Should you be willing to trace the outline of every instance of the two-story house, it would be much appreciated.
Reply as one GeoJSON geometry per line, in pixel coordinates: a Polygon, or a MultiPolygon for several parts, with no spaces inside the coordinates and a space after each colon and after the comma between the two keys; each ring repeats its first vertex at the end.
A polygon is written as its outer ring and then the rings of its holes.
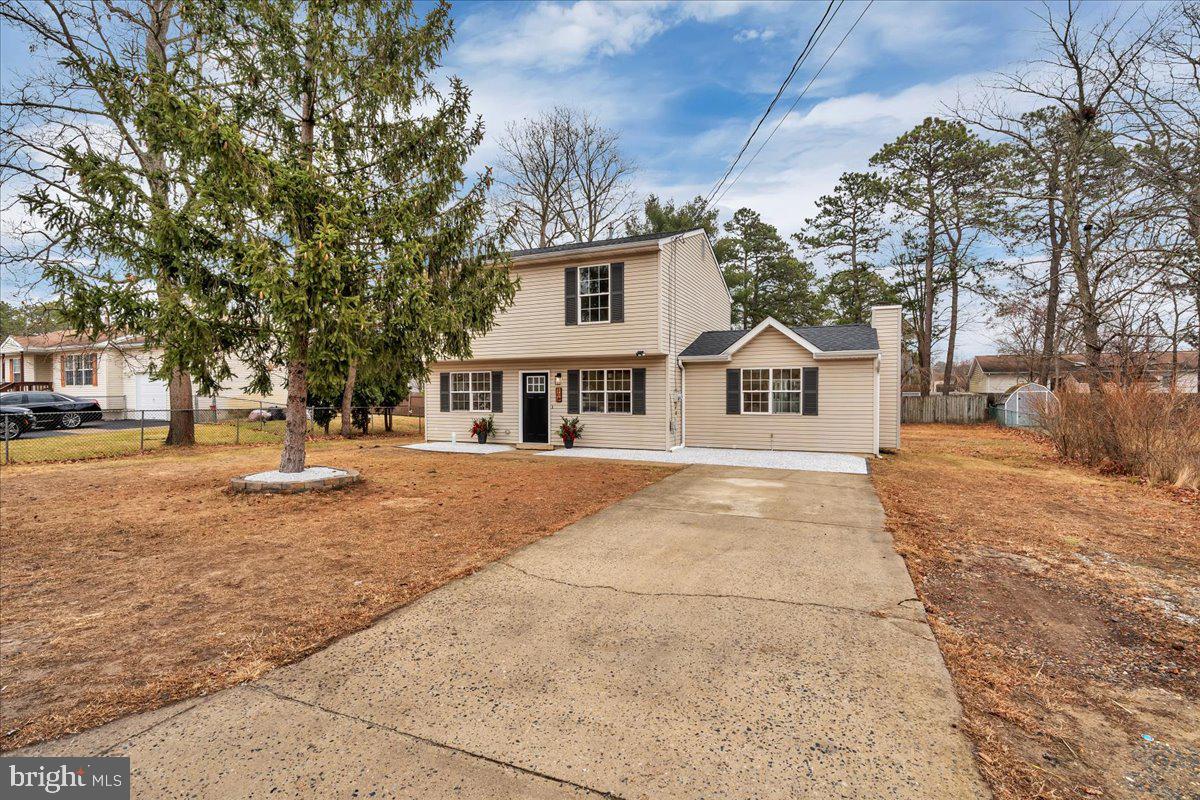
{"type": "Polygon", "coordinates": [[[730,330],[731,298],[706,234],[700,229],[519,251],[509,254],[521,284],[513,304],[501,314],[492,330],[472,342],[472,360],[434,363],[426,389],[426,440],[468,439],[472,419],[493,415],[497,442],[534,445],[559,443],[553,433],[561,418],[578,416],[585,427],[577,446],[666,450],[679,446],[824,451],[870,454],[899,447],[900,349],[900,309],[894,306],[873,308],[872,324],[791,328],[769,318],[752,330],[730,330]]]}

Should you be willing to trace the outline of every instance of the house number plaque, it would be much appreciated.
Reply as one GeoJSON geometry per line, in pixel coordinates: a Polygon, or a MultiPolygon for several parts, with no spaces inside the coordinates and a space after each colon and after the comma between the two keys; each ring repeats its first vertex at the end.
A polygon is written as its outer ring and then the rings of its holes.
{"type": "Polygon", "coordinates": [[[555,387],[555,403],[562,403],[562,387],[555,387]]]}

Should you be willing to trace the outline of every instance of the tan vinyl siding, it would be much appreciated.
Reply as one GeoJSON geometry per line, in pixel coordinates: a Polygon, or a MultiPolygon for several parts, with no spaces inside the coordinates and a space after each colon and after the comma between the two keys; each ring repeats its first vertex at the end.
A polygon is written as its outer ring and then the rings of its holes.
{"type": "Polygon", "coordinates": [[[969,381],[968,388],[970,392],[978,394],[983,394],[987,393],[987,378],[985,373],[979,368],[977,364],[974,364],[971,371],[969,381]]]}
{"type": "Polygon", "coordinates": [[[550,443],[561,447],[561,441],[554,436],[554,431],[568,412],[568,371],[573,369],[646,368],[646,411],[644,415],[620,414],[578,414],[586,429],[575,447],[610,447],[663,450],[667,447],[665,372],[665,358],[643,358],[607,359],[603,358],[451,362],[432,365],[430,379],[424,386],[426,434],[427,441],[449,441],[455,432],[459,441],[469,441],[472,420],[484,416],[487,412],[458,411],[444,412],[440,410],[440,372],[503,370],[503,412],[493,414],[497,435],[488,441],[513,444],[519,442],[520,372],[547,372],[549,380],[549,421],[550,443]],[[562,401],[556,403],[554,381],[557,372],[562,376],[562,401]]]}
{"type": "Polygon", "coordinates": [[[874,358],[815,361],[809,352],[776,330],[767,329],[735,353],[730,362],[692,363],[686,365],[685,437],[687,446],[729,448],[797,450],[874,454],[874,358]],[[725,391],[726,369],[756,367],[799,368],[819,367],[819,408],[816,417],[799,414],[731,415],[725,414],[725,391]]]}
{"type": "Polygon", "coordinates": [[[881,353],[879,367],[879,447],[892,450],[900,448],[900,417],[902,322],[900,306],[880,306],[872,308],[872,325],[876,331],[881,353]]]}
{"type": "MultiPolygon", "coordinates": [[[[99,350],[80,350],[57,353],[52,356],[52,375],[50,379],[55,391],[74,397],[97,400],[104,409],[121,409],[126,408],[122,382],[121,367],[117,353],[111,347],[99,350]],[[66,385],[63,380],[63,360],[66,355],[74,355],[83,353],[96,356],[96,380],[94,385],[66,385]]],[[[27,355],[26,364],[30,360],[27,355]]],[[[45,380],[39,376],[38,380],[45,380]]]]}
{"type": "Polygon", "coordinates": [[[662,337],[669,355],[667,392],[671,418],[674,422],[671,445],[680,444],[682,432],[681,422],[682,404],[679,399],[681,377],[676,356],[704,331],[729,329],[731,314],[731,300],[722,274],[704,234],[698,234],[664,244],[662,251],[662,337]]]}
{"type": "Polygon", "coordinates": [[[487,334],[473,341],[472,354],[476,360],[542,356],[631,356],[640,349],[649,354],[662,352],[659,330],[659,266],[657,242],[653,249],[632,253],[566,257],[544,265],[514,266],[521,283],[514,304],[501,314],[495,327],[487,334]],[[613,262],[625,263],[624,294],[624,322],[565,325],[564,269],[613,262]]]}

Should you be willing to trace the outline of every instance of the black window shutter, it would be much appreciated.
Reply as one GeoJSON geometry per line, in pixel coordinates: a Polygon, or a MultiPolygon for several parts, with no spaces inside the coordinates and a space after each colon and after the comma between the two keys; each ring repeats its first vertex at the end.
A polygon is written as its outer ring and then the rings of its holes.
{"type": "Polygon", "coordinates": [[[621,323],[625,322],[624,309],[624,262],[611,263],[609,273],[610,301],[610,323],[621,323]]]}
{"type": "Polygon", "coordinates": [[[439,374],[440,388],[440,410],[443,412],[450,412],[450,374],[444,372],[439,374]]]}
{"type": "Polygon", "coordinates": [[[491,407],[492,413],[503,413],[503,371],[491,371],[491,407]]]}
{"type": "Polygon", "coordinates": [[[646,372],[645,368],[636,368],[632,370],[632,402],[631,407],[633,415],[645,415],[645,404],[646,372]]]}
{"type": "Polygon", "coordinates": [[[564,273],[564,290],[565,324],[569,326],[576,325],[578,318],[578,285],[577,268],[565,268],[564,273]]]}
{"type": "Polygon", "coordinates": [[[726,414],[740,414],[741,386],[739,369],[726,369],[726,414]]]}
{"type": "Polygon", "coordinates": [[[803,368],[803,415],[818,415],[818,368],[803,368]]]}
{"type": "Polygon", "coordinates": [[[580,385],[580,374],[579,370],[568,370],[568,414],[578,414],[580,407],[579,395],[580,385]]]}

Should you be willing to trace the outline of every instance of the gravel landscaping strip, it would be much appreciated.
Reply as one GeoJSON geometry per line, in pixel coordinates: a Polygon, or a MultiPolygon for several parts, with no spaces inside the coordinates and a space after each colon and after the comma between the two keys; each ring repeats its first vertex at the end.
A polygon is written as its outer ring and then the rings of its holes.
{"type": "Polygon", "coordinates": [[[512,450],[512,446],[500,444],[480,444],[476,442],[460,442],[456,443],[444,442],[425,442],[403,446],[409,449],[434,452],[469,453],[484,454],[508,451],[512,450]]]}
{"type": "Polygon", "coordinates": [[[579,447],[571,449],[560,448],[538,454],[550,457],[591,458],[648,461],[679,464],[708,464],[808,471],[867,474],[866,460],[862,457],[842,454],[787,451],[767,451],[685,447],[671,451],[656,451],[627,449],[579,447]]]}

